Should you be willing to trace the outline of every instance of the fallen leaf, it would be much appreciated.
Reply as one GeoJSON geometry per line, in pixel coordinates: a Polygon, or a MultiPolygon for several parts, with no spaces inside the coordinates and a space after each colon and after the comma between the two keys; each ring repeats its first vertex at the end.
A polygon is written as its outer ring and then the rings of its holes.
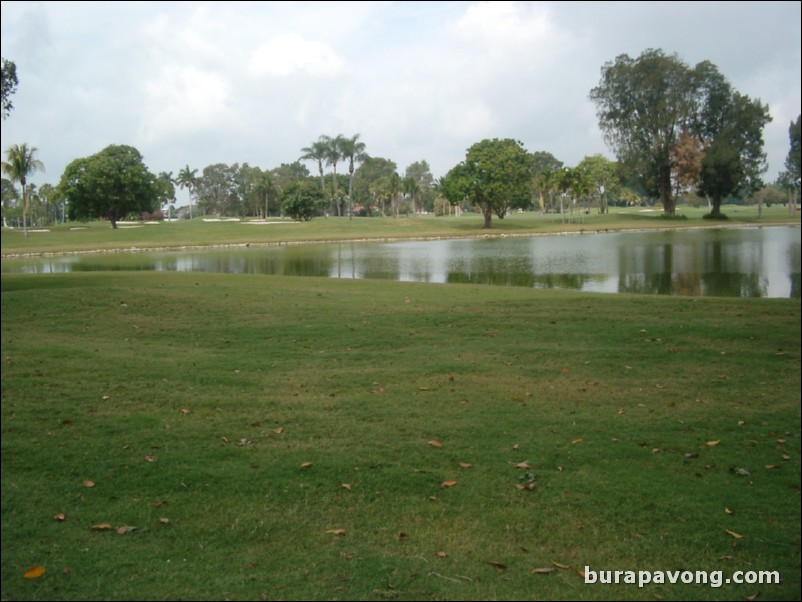
{"type": "Polygon", "coordinates": [[[448,480],[443,482],[442,482],[440,486],[442,488],[448,488],[453,487],[457,485],[457,481],[453,480],[448,480]]]}
{"type": "Polygon", "coordinates": [[[471,468],[473,465],[469,463],[464,462],[460,462],[459,465],[462,468],[471,468]]]}
{"type": "Polygon", "coordinates": [[[313,466],[313,463],[311,462],[305,462],[300,465],[300,468],[305,469],[307,469],[313,466]]]}
{"type": "Polygon", "coordinates": [[[340,528],[338,529],[330,529],[325,531],[325,533],[334,535],[339,536],[343,536],[348,532],[344,529],[340,528]]]}
{"type": "Polygon", "coordinates": [[[508,567],[504,564],[500,562],[494,561],[487,561],[487,564],[489,564],[496,567],[497,568],[502,570],[506,570],[508,567]]]}
{"type": "Polygon", "coordinates": [[[57,513],[53,518],[55,520],[60,522],[65,520],[66,518],[65,514],[63,513],[57,513]]]}
{"type": "Polygon", "coordinates": [[[734,514],[734,511],[731,509],[727,507],[725,507],[724,510],[725,513],[730,515],[734,514]]]}
{"type": "Polygon", "coordinates": [[[765,465],[766,470],[767,469],[776,469],[781,468],[781,465],[776,465],[769,464],[765,465]]]}
{"type": "Polygon", "coordinates": [[[159,501],[154,501],[149,503],[149,505],[152,507],[157,508],[161,506],[167,502],[159,501]]]}
{"type": "Polygon", "coordinates": [[[190,412],[189,408],[183,407],[180,409],[180,413],[184,415],[188,415],[190,412]]]}
{"type": "Polygon", "coordinates": [[[790,460],[790,455],[786,454],[782,454],[782,459],[786,461],[790,460]]]}
{"type": "Polygon", "coordinates": [[[517,450],[519,449],[519,443],[518,445],[517,443],[512,446],[512,449],[517,450]]]}
{"type": "Polygon", "coordinates": [[[91,530],[100,531],[109,531],[113,529],[113,528],[110,524],[106,523],[101,523],[103,524],[96,524],[91,526],[90,528],[91,530]]]}
{"type": "Polygon", "coordinates": [[[732,470],[730,471],[739,476],[747,476],[745,477],[751,476],[751,472],[744,468],[743,468],[738,467],[730,469],[732,470]]]}
{"type": "Polygon", "coordinates": [[[720,440],[715,440],[711,441],[709,441],[705,444],[709,447],[712,447],[717,446],[720,442],[720,440]]]}
{"type": "Polygon", "coordinates": [[[356,556],[352,553],[345,552],[341,552],[340,555],[341,558],[346,559],[352,559],[356,556]]]}
{"type": "Polygon", "coordinates": [[[156,461],[156,457],[151,455],[146,455],[143,457],[144,461],[152,463],[156,461]]]}
{"type": "Polygon", "coordinates": [[[222,436],[221,439],[224,443],[228,443],[229,441],[228,437],[222,436]]]}
{"type": "Polygon", "coordinates": [[[351,485],[347,483],[343,483],[342,485],[341,483],[341,488],[345,489],[346,490],[351,491],[352,489],[351,485]]]}
{"type": "Polygon", "coordinates": [[[431,446],[436,448],[440,448],[443,446],[442,445],[439,441],[435,440],[431,440],[427,443],[431,446]]]}
{"type": "Polygon", "coordinates": [[[576,438],[571,441],[572,444],[576,444],[584,441],[584,439],[582,438],[576,438]]]}
{"type": "Polygon", "coordinates": [[[740,539],[744,537],[744,536],[733,531],[729,529],[726,529],[725,532],[730,535],[736,539],[740,539]]]}
{"type": "Polygon", "coordinates": [[[515,465],[516,468],[523,469],[527,469],[531,468],[530,464],[526,461],[522,462],[521,462],[515,465]]]}
{"type": "Polygon", "coordinates": [[[402,531],[398,533],[397,538],[399,541],[408,537],[408,533],[402,531]]]}
{"type": "Polygon", "coordinates": [[[121,526],[116,530],[119,535],[124,535],[128,533],[136,530],[138,528],[131,526],[121,526]]]}
{"type": "Polygon", "coordinates": [[[758,598],[759,594],[759,592],[757,592],[753,594],[748,596],[744,596],[744,600],[748,602],[753,602],[758,598]]]}
{"type": "Polygon", "coordinates": [[[89,480],[84,480],[83,482],[83,486],[88,488],[92,488],[95,487],[95,483],[93,481],[89,480]]]}
{"type": "Polygon", "coordinates": [[[564,471],[564,467],[562,466],[557,466],[557,468],[558,472],[562,472],[564,471]]]}
{"type": "Polygon", "coordinates": [[[567,570],[571,570],[572,568],[571,566],[560,563],[553,561],[551,561],[554,566],[560,569],[567,570]]]}
{"type": "Polygon", "coordinates": [[[530,573],[535,574],[548,574],[554,572],[556,569],[552,567],[541,567],[539,568],[535,568],[530,571],[530,573]]]}
{"type": "Polygon", "coordinates": [[[444,558],[447,557],[447,553],[444,551],[437,551],[434,555],[440,558],[444,558]]]}
{"type": "Polygon", "coordinates": [[[620,415],[624,414],[625,412],[624,408],[619,408],[617,412],[620,415]]]}
{"type": "Polygon", "coordinates": [[[746,423],[744,422],[746,421],[740,420],[736,423],[740,426],[744,426],[746,423]]]}
{"type": "Polygon", "coordinates": [[[725,555],[718,558],[721,560],[733,560],[735,556],[731,555],[725,555]]]}
{"type": "Polygon", "coordinates": [[[371,392],[375,394],[382,394],[384,393],[384,389],[382,388],[376,388],[378,389],[373,389],[371,392]]]}
{"type": "Polygon", "coordinates": [[[165,517],[160,517],[159,520],[160,523],[165,525],[170,523],[170,519],[165,517]]]}
{"type": "Polygon", "coordinates": [[[273,432],[276,434],[281,434],[284,432],[284,428],[283,427],[279,427],[275,429],[273,429],[273,432]]]}
{"type": "Polygon", "coordinates": [[[526,487],[522,484],[519,483],[515,485],[516,489],[520,490],[524,490],[525,488],[526,487]]]}
{"type": "Polygon", "coordinates": [[[23,577],[27,579],[36,579],[42,576],[46,571],[45,567],[41,566],[34,566],[29,568],[23,573],[23,577]]]}

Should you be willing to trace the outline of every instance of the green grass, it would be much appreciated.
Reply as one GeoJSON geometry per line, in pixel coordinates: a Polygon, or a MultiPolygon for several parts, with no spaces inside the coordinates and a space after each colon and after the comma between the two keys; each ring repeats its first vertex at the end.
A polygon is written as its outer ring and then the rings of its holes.
{"type": "Polygon", "coordinates": [[[431,237],[451,238],[468,236],[546,234],[566,232],[689,227],[712,227],[777,224],[799,224],[800,218],[787,218],[787,207],[776,206],[764,209],[763,217],[758,220],[756,207],[728,206],[723,209],[730,219],[723,223],[702,219],[706,210],[680,206],[678,213],[683,219],[664,219],[658,210],[645,211],[640,208],[613,208],[609,215],[575,213],[564,220],[559,214],[513,213],[503,220],[494,218],[492,230],[482,230],[483,218],[478,214],[469,214],[459,217],[414,216],[398,218],[316,218],[309,222],[298,223],[288,220],[268,225],[252,225],[228,222],[205,222],[200,218],[156,225],[143,225],[113,230],[107,222],[73,223],[48,227],[46,232],[30,232],[27,239],[19,230],[2,230],[2,256],[22,254],[73,251],[113,250],[244,244],[279,244],[294,242],[431,237]]]}
{"type": "Polygon", "coordinates": [[[529,289],[241,275],[166,273],[2,275],[2,599],[421,599],[736,599],[758,593],[760,600],[800,598],[800,302],[788,299],[729,299],[594,295],[529,289]],[[613,585],[586,585],[576,572],[554,564],[599,570],[663,570],[780,571],[780,585],[613,585]],[[100,523],[137,528],[123,535],[89,528],[100,523]],[[38,564],[48,569],[40,579],[24,580],[23,571],[38,564]],[[533,480],[535,491],[518,488],[533,480]]]}

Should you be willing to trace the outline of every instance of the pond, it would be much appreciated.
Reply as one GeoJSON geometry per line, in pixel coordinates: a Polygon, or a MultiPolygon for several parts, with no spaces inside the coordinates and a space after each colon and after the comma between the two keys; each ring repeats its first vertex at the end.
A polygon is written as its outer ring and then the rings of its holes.
{"type": "Polygon", "coordinates": [[[354,242],[172,251],[72,255],[3,260],[2,272],[54,273],[71,271],[118,270],[187,271],[317,276],[360,279],[378,279],[438,283],[473,283],[540,288],[556,288],[608,293],[636,293],[702,296],[800,298],[800,228],[780,226],[745,228],[713,228],[643,232],[628,232],[516,237],[492,236],[478,238],[392,242],[354,242]]]}

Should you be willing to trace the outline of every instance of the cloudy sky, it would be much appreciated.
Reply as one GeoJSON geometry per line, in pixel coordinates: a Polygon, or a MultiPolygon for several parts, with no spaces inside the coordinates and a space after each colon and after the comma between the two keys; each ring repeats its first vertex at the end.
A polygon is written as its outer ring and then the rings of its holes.
{"type": "Polygon", "coordinates": [[[800,113],[801,2],[15,2],[2,1],[2,57],[16,62],[20,82],[10,117],[2,122],[2,149],[24,142],[36,146],[47,171],[32,181],[57,183],[66,165],[75,158],[88,156],[111,144],[129,144],[140,150],[151,172],[179,171],[185,164],[200,171],[212,163],[243,163],[270,168],[299,159],[301,149],[322,135],[360,134],[369,154],[395,160],[401,173],[411,162],[426,159],[437,178],[463,159],[468,146],[485,138],[516,138],[530,151],[546,150],[568,165],[576,165],[584,156],[599,153],[613,158],[598,129],[595,109],[587,94],[599,82],[601,65],[624,53],[636,58],[646,48],[660,48],[692,65],[706,59],[713,62],[738,91],[767,103],[774,121],[765,130],[769,182],[781,171],[788,148],[788,126],[800,113]]]}

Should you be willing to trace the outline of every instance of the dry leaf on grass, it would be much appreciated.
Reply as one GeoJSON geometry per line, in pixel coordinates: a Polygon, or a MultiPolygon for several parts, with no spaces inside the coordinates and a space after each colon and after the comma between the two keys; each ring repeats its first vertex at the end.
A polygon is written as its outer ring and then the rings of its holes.
{"type": "Polygon", "coordinates": [[[325,531],[326,534],[329,534],[338,536],[342,536],[346,535],[347,531],[345,529],[339,528],[341,529],[330,529],[325,531]]]}
{"type": "Polygon", "coordinates": [[[547,574],[555,572],[556,569],[552,567],[542,567],[540,568],[535,568],[530,571],[530,573],[535,574],[547,574]]]}
{"type": "Polygon", "coordinates": [[[515,465],[516,468],[521,469],[530,469],[531,465],[526,461],[519,463],[515,465]]]}
{"type": "Polygon", "coordinates": [[[23,577],[27,579],[36,579],[42,576],[46,571],[45,567],[41,566],[34,566],[29,568],[23,573],[23,577]]]}
{"type": "Polygon", "coordinates": [[[431,440],[427,442],[431,447],[440,448],[442,447],[442,445],[439,441],[435,440],[431,440]]]}
{"type": "Polygon", "coordinates": [[[341,483],[341,488],[347,490],[347,491],[351,491],[352,490],[352,486],[351,485],[347,483],[343,483],[342,485],[341,483]]]}
{"type": "Polygon", "coordinates": [[[448,480],[443,482],[442,482],[440,486],[442,488],[448,488],[453,487],[457,485],[457,481],[453,480],[448,480]]]}
{"type": "Polygon", "coordinates": [[[440,558],[444,558],[447,557],[447,553],[444,551],[437,551],[434,555],[440,558]]]}
{"type": "Polygon", "coordinates": [[[57,513],[53,518],[55,520],[60,522],[65,520],[66,518],[65,514],[63,513],[57,513]]]}
{"type": "Polygon", "coordinates": [[[307,469],[313,466],[313,463],[311,462],[305,462],[300,465],[300,468],[305,469],[307,469]]]}
{"type": "Polygon", "coordinates": [[[473,465],[469,463],[465,462],[460,462],[459,465],[462,468],[471,468],[473,465]]]}
{"type": "Polygon", "coordinates": [[[111,525],[107,523],[102,523],[100,524],[96,524],[91,526],[90,528],[91,530],[100,531],[109,531],[113,529],[112,525],[111,525]]]}
{"type": "Polygon", "coordinates": [[[740,539],[744,537],[744,536],[733,531],[729,529],[725,529],[726,533],[730,535],[736,539],[740,539]]]}
{"type": "Polygon", "coordinates": [[[712,447],[717,446],[720,442],[720,440],[711,440],[713,441],[709,441],[705,444],[709,447],[712,447]]]}
{"type": "Polygon", "coordinates": [[[87,488],[91,488],[95,487],[95,482],[94,482],[90,480],[84,480],[82,484],[83,484],[83,486],[87,488]]]}

